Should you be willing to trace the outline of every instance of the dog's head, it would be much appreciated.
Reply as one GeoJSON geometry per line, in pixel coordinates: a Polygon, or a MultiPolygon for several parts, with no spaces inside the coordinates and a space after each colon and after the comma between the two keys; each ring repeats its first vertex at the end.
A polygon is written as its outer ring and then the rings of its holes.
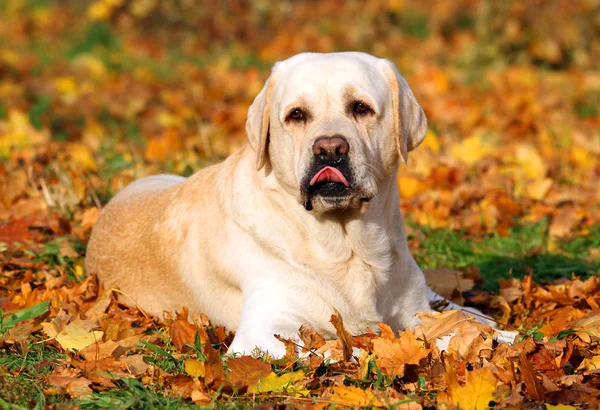
{"type": "Polygon", "coordinates": [[[427,131],[426,117],[405,80],[399,74],[391,62],[361,52],[323,54],[303,53],[276,64],[264,87],[250,107],[246,127],[251,145],[255,151],[259,170],[268,163],[280,184],[295,195],[308,211],[323,212],[360,207],[378,194],[378,187],[385,181],[395,176],[399,161],[407,161],[407,153],[421,143],[427,131]]]}

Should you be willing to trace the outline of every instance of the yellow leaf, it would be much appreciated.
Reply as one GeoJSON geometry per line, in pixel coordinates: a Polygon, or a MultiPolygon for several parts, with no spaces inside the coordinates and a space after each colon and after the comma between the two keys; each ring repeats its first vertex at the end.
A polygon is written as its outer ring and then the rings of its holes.
{"type": "Polygon", "coordinates": [[[178,117],[170,113],[166,112],[162,111],[164,112],[161,112],[157,115],[156,120],[160,125],[164,127],[168,127],[177,126],[181,124],[181,119],[178,117]]]}
{"type": "Polygon", "coordinates": [[[7,49],[0,51],[0,60],[5,62],[11,65],[17,64],[20,58],[18,53],[17,53],[12,50],[5,50],[7,49]]]}
{"type": "Polygon", "coordinates": [[[85,275],[85,273],[82,265],[81,262],[77,262],[74,267],[74,272],[75,276],[79,279],[83,279],[85,275]]]}
{"type": "Polygon", "coordinates": [[[445,397],[442,394],[442,400],[447,400],[451,405],[470,410],[487,409],[490,401],[494,400],[493,393],[497,384],[497,380],[490,368],[482,368],[473,370],[466,373],[466,381],[464,385],[459,385],[456,374],[456,369],[451,365],[447,363],[446,368],[447,373],[444,376],[448,386],[448,391],[445,397]]]}
{"type": "Polygon", "coordinates": [[[520,144],[516,151],[516,161],[524,172],[525,176],[533,179],[546,177],[547,167],[536,148],[527,144],[520,144]]]}
{"type": "Polygon", "coordinates": [[[426,191],[427,187],[420,179],[409,175],[402,175],[398,177],[398,181],[400,192],[401,198],[410,198],[422,192],[426,191]]]}
{"type": "Polygon", "coordinates": [[[572,325],[572,329],[579,333],[583,333],[593,337],[600,340],[600,314],[596,313],[592,314],[580,319],[572,325]]]}
{"type": "Polygon", "coordinates": [[[74,142],[67,145],[67,151],[72,161],[79,167],[85,170],[96,170],[96,163],[91,150],[87,145],[80,143],[74,142]]]}
{"type": "Polygon", "coordinates": [[[84,70],[92,77],[99,80],[105,78],[107,71],[106,67],[102,61],[98,58],[90,54],[84,54],[77,57],[73,60],[73,65],[84,70]]]}
{"type": "Polygon", "coordinates": [[[600,369],[600,355],[596,355],[596,356],[589,357],[584,359],[577,369],[578,371],[587,370],[595,370],[600,369]]]}
{"type": "Polygon", "coordinates": [[[384,407],[384,404],[376,397],[373,394],[370,390],[364,390],[358,387],[341,385],[334,388],[333,391],[334,394],[330,400],[334,405],[345,405],[357,407],[384,407]]]}
{"type": "Polygon", "coordinates": [[[439,138],[435,132],[434,132],[430,129],[427,130],[426,136],[423,142],[419,147],[421,150],[425,148],[429,148],[432,152],[437,154],[438,153],[440,149],[440,145],[439,138]]]}
{"type": "Polygon", "coordinates": [[[578,146],[573,146],[571,153],[573,158],[577,165],[584,169],[589,169],[594,167],[597,163],[597,154],[591,154],[589,150],[578,146]]]}
{"type": "Polygon", "coordinates": [[[53,83],[56,88],[62,95],[64,97],[69,101],[73,101],[77,95],[78,91],[78,86],[75,78],[66,76],[64,77],[59,77],[54,79],[53,83]]]}
{"type": "Polygon", "coordinates": [[[185,370],[188,375],[192,377],[204,377],[205,375],[205,363],[194,359],[190,359],[184,361],[185,370]]]}
{"type": "Polygon", "coordinates": [[[102,1],[96,1],[88,7],[87,13],[89,18],[93,20],[102,20],[106,19],[111,15],[112,9],[106,4],[102,1]]]}
{"type": "Polygon", "coordinates": [[[5,121],[0,120],[0,156],[9,156],[14,148],[19,150],[30,147],[34,145],[44,143],[49,139],[47,133],[38,131],[32,126],[27,115],[19,110],[13,109],[8,110],[8,117],[5,121]]]}
{"type": "Polygon", "coordinates": [[[101,340],[103,336],[103,331],[93,331],[89,328],[94,325],[89,322],[91,321],[76,320],[69,324],[60,332],[56,335],[55,339],[61,346],[64,350],[79,351],[96,342],[101,340]]]}
{"type": "Polygon", "coordinates": [[[148,15],[157,4],[157,0],[137,0],[132,2],[130,8],[131,12],[134,16],[138,18],[142,18],[148,15]]]}
{"type": "Polygon", "coordinates": [[[359,364],[359,368],[358,379],[362,380],[366,379],[369,373],[369,364],[376,356],[375,354],[371,354],[366,350],[360,348],[360,352],[358,360],[359,364]]]}
{"type": "Polygon", "coordinates": [[[573,410],[578,408],[570,405],[561,404],[553,405],[549,404],[545,404],[546,409],[551,410],[573,410]]]}
{"type": "Polygon", "coordinates": [[[548,178],[541,179],[537,179],[526,184],[524,188],[525,192],[525,195],[529,198],[536,200],[542,200],[546,195],[550,189],[553,183],[552,179],[548,178]]]}
{"type": "Polygon", "coordinates": [[[303,395],[309,394],[305,388],[296,389],[293,384],[306,378],[304,372],[298,371],[292,373],[287,373],[279,376],[272,372],[271,372],[266,376],[262,378],[255,384],[250,385],[248,388],[248,393],[277,392],[294,392],[303,395]]]}
{"type": "Polygon", "coordinates": [[[125,0],[98,0],[91,4],[88,8],[87,13],[89,18],[93,20],[104,20],[110,18],[114,9],[120,6],[125,0]]]}
{"type": "Polygon", "coordinates": [[[402,9],[404,5],[404,1],[402,0],[388,0],[387,3],[387,4],[390,9],[395,11],[402,10],[402,9]]]}
{"type": "Polygon", "coordinates": [[[452,145],[450,151],[452,156],[456,159],[464,162],[470,165],[475,163],[485,156],[493,152],[493,147],[483,142],[483,137],[480,135],[474,135],[452,145]]]}

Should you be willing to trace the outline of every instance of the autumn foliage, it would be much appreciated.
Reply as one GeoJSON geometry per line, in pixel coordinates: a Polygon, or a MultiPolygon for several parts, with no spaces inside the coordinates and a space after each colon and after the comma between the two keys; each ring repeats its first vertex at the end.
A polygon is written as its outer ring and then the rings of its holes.
{"type": "MultiPolygon", "coordinates": [[[[591,1],[494,2],[485,0],[340,2],[336,1],[275,3],[232,0],[208,7],[184,0],[113,0],[42,2],[14,0],[0,3],[0,403],[41,403],[40,397],[20,397],[18,385],[24,374],[36,381],[47,406],[100,405],[100,397],[118,400],[118,391],[144,392],[181,399],[180,405],[224,405],[289,404],[299,407],[359,406],[468,408],[584,405],[596,408],[600,390],[600,281],[597,276],[575,277],[568,269],[557,283],[543,283],[532,270],[528,276],[500,280],[498,293],[470,292],[466,300],[494,315],[502,327],[520,332],[514,344],[494,342],[493,330],[456,312],[422,314],[423,325],[396,335],[384,324],[364,335],[349,337],[339,316],[331,317],[340,338],[328,341],[306,326],[298,331],[304,347],[284,339],[290,355],[278,361],[263,356],[222,359],[233,334],[185,311],[161,319],[117,302],[118,290],[106,289],[83,270],[84,249],[101,207],[119,190],[136,178],[161,172],[185,175],[223,158],[245,143],[245,113],[275,62],[302,51],[362,50],[392,60],[407,78],[431,125],[424,143],[410,155],[398,176],[403,213],[410,222],[411,246],[417,252],[429,238],[418,229],[448,229],[470,238],[508,235],[513,227],[544,223],[546,239],[534,252],[559,254],[564,243],[598,235],[600,218],[600,24],[600,7],[591,1]],[[42,350],[53,355],[26,366],[25,362],[42,350]],[[434,341],[446,336],[449,348],[441,352],[434,341]]],[[[446,296],[463,299],[459,291],[473,288],[474,268],[466,267],[461,272],[444,271],[452,280],[446,296]]],[[[600,259],[600,244],[581,255],[590,261],[600,259]]]]}

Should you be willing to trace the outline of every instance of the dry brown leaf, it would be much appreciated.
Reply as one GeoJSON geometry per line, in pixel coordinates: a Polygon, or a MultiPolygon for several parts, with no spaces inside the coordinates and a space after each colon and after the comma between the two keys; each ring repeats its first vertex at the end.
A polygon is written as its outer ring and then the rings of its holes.
{"type": "Polygon", "coordinates": [[[207,359],[205,363],[205,382],[207,386],[215,388],[219,386],[225,379],[225,371],[219,354],[211,344],[205,329],[201,328],[197,328],[202,345],[202,350],[207,359]]]}
{"type": "Polygon", "coordinates": [[[592,339],[596,341],[600,340],[600,313],[595,312],[576,321],[571,327],[572,329],[576,331],[578,336],[583,339],[592,341],[592,339]]]}
{"type": "Polygon", "coordinates": [[[420,360],[427,357],[431,350],[426,348],[418,341],[410,330],[406,330],[402,334],[399,339],[392,339],[381,337],[372,340],[373,347],[372,352],[377,356],[377,365],[382,372],[389,376],[395,375],[401,378],[404,374],[404,369],[406,364],[419,364],[420,360]]]}
{"type": "Polygon", "coordinates": [[[92,393],[90,386],[91,382],[72,370],[67,369],[58,374],[54,374],[46,377],[46,381],[53,386],[57,388],[62,392],[69,394],[73,398],[82,398],[90,396],[92,393]]]}
{"type": "Polygon", "coordinates": [[[240,357],[227,359],[227,365],[230,370],[227,376],[228,381],[238,390],[246,388],[251,385],[257,384],[258,380],[267,375],[271,372],[271,365],[248,356],[244,356],[240,357]]]}
{"type": "Polygon", "coordinates": [[[100,319],[102,315],[104,315],[114,297],[114,291],[111,289],[109,289],[104,291],[104,292],[96,301],[86,312],[86,317],[89,319],[100,319]]]}
{"type": "Polygon", "coordinates": [[[569,207],[561,209],[553,218],[549,228],[549,235],[555,237],[560,237],[567,236],[576,225],[581,221],[582,217],[577,211],[569,207]]]}
{"type": "Polygon", "coordinates": [[[170,330],[170,334],[172,342],[179,350],[183,350],[188,345],[193,345],[194,343],[197,327],[193,324],[189,323],[188,318],[188,309],[184,307],[181,313],[178,313],[176,318],[171,325],[170,330]]]}
{"type": "Polygon", "coordinates": [[[466,361],[476,363],[483,357],[490,357],[492,352],[493,340],[491,337],[485,337],[477,326],[473,325],[471,326],[462,326],[457,328],[448,345],[448,351],[457,354],[466,361]]]}
{"type": "Polygon", "coordinates": [[[521,373],[522,376],[529,394],[532,397],[537,401],[542,401],[545,396],[545,389],[537,378],[535,371],[527,358],[524,354],[519,360],[521,373]]]}
{"type": "Polygon", "coordinates": [[[319,333],[312,329],[306,325],[301,325],[299,332],[299,336],[303,343],[303,351],[306,352],[322,347],[325,343],[324,337],[319,333]]]}
{"type": "Polygon", "coordinates": [[[481,331],[487,328],[489,328],[487,333],[491,333],[491,328],[481,325],[473,318],[460,311],[448,310],[450,311],[438,312],[423,312],[416,314],[424,323],[415,329],[416,334],[423,334],[427,342],[435,344],[435,339],[454,333],[458,328],[465,327],[468,329],[471,326],[477,326],[481,331]]]}
{"type": "Polygon", "coordinates": [[[352,356],[352,340],[350,335],[348,331],[344,328],[343,321],[340,313],[334,308],[334,314],[332,314],[330,321],[336,330],[336,333],[341,342],[343,350],[344,361],[348,361],[352,356]]]}
{"type": "Polygon", "coordinates": [[[5,333],[0,336],[0,347],[4,344],[20,344],[22,349],[27,353],[28,347],[26,343],[25,343],[32,332],[34,327],[33,323],[30,321],[23,322],[18,322],[15,326],[11,328],[5,333]]]}
{"type": "Polygon", "coordinates": [[[141,354],[133,354],[135,355],[124,356],[120,360],[125,363],[129,372],[135,377],[137,377],[145,373],[149,367],[149,364],[144,361],[145,355],[141,354]]]}
{"type": "Polygon", "coordinates": [[[424,269],[423,272],[425,275],[426,281],[430,288],[443,297],[454,302],[462,302],[462,300],[457,301],[453,297],[455,289],[461,293],[472,289],[475,283],[472,278],[464,278],[464,273],[444,268],[439,268],[437,269],[424,269]]]}

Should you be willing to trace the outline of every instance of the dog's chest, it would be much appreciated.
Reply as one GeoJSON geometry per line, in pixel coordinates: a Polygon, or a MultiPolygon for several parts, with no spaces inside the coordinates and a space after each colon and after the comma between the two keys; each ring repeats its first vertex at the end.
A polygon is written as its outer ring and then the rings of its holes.
{"type": "Polygon", "coordinates": [[[310,265],[313,272],[312,279],[319,288],[324,304],[335,308],[341,312],[346,327],[353,333],[360,333],[382,319],[377,312],[377,300],[380,284],[386,282],[393,268],[393,262],[391,246],[384,238],[378,237],[370,241],[364,241],[360,247],[349,240],[316,245],[310,265]]]}

